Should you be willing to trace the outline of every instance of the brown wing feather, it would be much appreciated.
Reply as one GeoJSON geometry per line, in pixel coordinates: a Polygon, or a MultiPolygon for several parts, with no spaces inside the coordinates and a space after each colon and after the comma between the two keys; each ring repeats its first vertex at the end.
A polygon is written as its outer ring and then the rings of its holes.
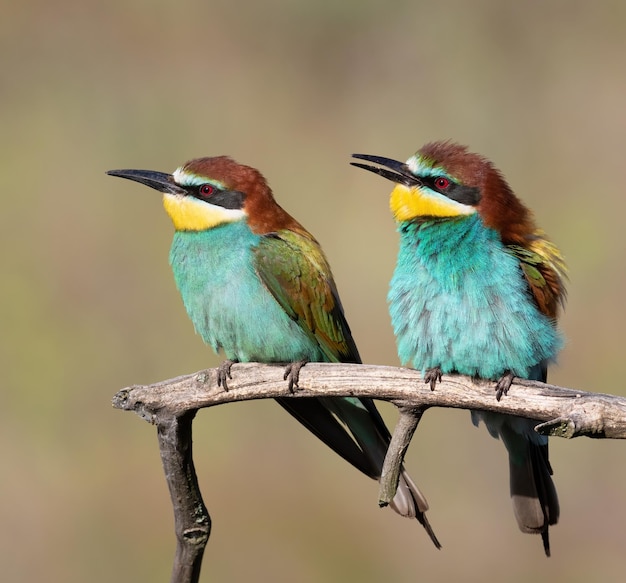
{"type": "Polygon", "coordinates": [[[566,267],[562,256],[558,248],[546,238],[542,230],[536,230],[528,240],[527,246],[507,245],[509,251],[520,261],[520,265],[528,282],[530,291],[541,312],[551,318],[556,319],[558,315],[559,307],[563,305],[566,297],[565,281],[566,277],[566,267]]]}

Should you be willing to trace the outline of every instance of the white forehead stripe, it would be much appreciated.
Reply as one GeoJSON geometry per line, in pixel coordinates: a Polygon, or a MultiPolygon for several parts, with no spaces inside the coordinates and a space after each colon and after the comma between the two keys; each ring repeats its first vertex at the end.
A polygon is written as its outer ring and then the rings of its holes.
{"type": "Polygon", "coordinates": [[[209,182],[219,188],[224,188],[224,185],[220,182],[216,180],[204,177],[185,171],[182,166],[173,171],[173,175],[174,181],[181,186],[198,186],[209,182]]]}
{"type": "Polygon", "coordinates": [[[419,160],[416,156],[411,156],[406,162],[406,164],[410,170],[413,174],[417,174],[420,169],[420,165],[419,160]]]}
{"type": "Polygon", "coordinates": [[[417,155],[414,155],[407,160],[406,164],[410,171],[416,176],[444,176],[457,183],[457,181],[444,170],[440,167],[434,166],[432,161],[426,159],[426,160],[417,155]]]}

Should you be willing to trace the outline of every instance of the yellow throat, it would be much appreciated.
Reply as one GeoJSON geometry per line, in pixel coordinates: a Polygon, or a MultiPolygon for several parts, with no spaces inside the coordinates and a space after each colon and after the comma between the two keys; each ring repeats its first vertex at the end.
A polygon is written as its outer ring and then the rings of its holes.
{"type": "Polygon", "coordinates": [[[202,231],[210,229],[224,223],[237,221],[245,217],[244,211],[237,209],[228,209],[199,200],[191,196],[172,195],[167,193],[163,195],[163,205],[167,213],[171,219],[177,231],[202,231]]]}
{"type": "Polygon", "coordinates": [[[474,207],[460,203],[440,194],[417,187],[408,187],[398,183],[391,193],[390,202],[390,208],[396,220],[400,222],[413,220],[418,217],[428,216],[439,217],[452,217],[462,215],[468,215],[477,211],[474,207]]]}

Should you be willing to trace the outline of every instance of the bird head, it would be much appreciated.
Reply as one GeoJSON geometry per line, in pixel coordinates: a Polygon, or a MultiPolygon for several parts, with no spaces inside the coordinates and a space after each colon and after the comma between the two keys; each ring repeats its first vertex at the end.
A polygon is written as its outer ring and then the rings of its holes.
{"type": "Polygon", "coordinates": [[[502,175],[489,160],[482,156],[468,151],[466,147],[449,141],[442,141],[426,144],[404,163],[391,159],[372,155],[354,154],[354,158],[374,163],[377,167],[352,161],[352,165],[374,172],[396,184],[391,194],[390,207],[397,222],[408,222],[432,219],[444,219],[479,214],[484,224],[498,231],[505,242],[520,242],[526,239],[535,229],[531,213],[514,194],[502,175]]]}
{"type": "Polygon", "coordinates": [[[178,168],[171,174],[146,170],[110,170],[107,174],[124,178],[144,184],[162,193],[164,207],[177,231],[204,231],[224,224],[246,220],[253,231],[262,234],[282,228],[292,227],[298,224],[276,202],[266,180],[258,170],[238,163],[226,156],[193,159],[178,168]]]}

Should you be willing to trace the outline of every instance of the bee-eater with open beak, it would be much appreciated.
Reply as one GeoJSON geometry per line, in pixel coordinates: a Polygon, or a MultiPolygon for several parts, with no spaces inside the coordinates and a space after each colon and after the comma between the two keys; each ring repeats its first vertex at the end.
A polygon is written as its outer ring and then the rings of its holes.
{"type": "MultiPolygon", "coordinates": [[[[535,225],[530,212],[515,195],[499,171],[485,158],[449,141],[427,144],[404,163],[382,157],[358,154],[353,157],[378,165],[353,164],[395,182],[389,203],[400,233],[400,249],[388,296],[389,307],[400,359],[420,370],[433,390],[442,373],[458,373],[497,381],[496,394],[498,399],[506,393],[514,377],[546,381],[547,363],[554,359],[563,342],[555,324],[559,308],[565,298],[565,266],[558,250],[535,225]]],[[[474,424],[483,419],[492,437],[501,438],[508,450],[510,471],[510,490],[517,522],[523,532],[541,534],[546,555],[550,554],[548,529],[558,521],[559,505],[548,456],[548,438],[534,431],[535,421],[510,415],[472,411],[474,424]]]]}
{"type": "MultiPolygon", "coordinates": [[[[291,388],[297,385],[299,368],[306,362],[336,362],[361,363],[360,357],[346,320],[329,265],[317,241],[309,232],[277,204],[265,179],[256,169],[239,164],[227,156],[192,159],[171,174],[140,170],[113,170],[107,174],[139,182],[163,193],[163,204],[175,227],[170,259],[176,283],[196,331],[214,351],[223,350],[227,359],[220,369],[219,379],[224,388],[233,362],[292,363],[285,374],[291,388]]],[[[302,424],[347,461],[371,478],[379,479],[391,435],[371,400],[354,398],[285,398],[276,400],[302,424]]],[[[425,515],[428,503],[407,473],[403,472],[398,491],[391,505],[401,515],[417,518],[438,548],[439,544],[425,515]]]]}

